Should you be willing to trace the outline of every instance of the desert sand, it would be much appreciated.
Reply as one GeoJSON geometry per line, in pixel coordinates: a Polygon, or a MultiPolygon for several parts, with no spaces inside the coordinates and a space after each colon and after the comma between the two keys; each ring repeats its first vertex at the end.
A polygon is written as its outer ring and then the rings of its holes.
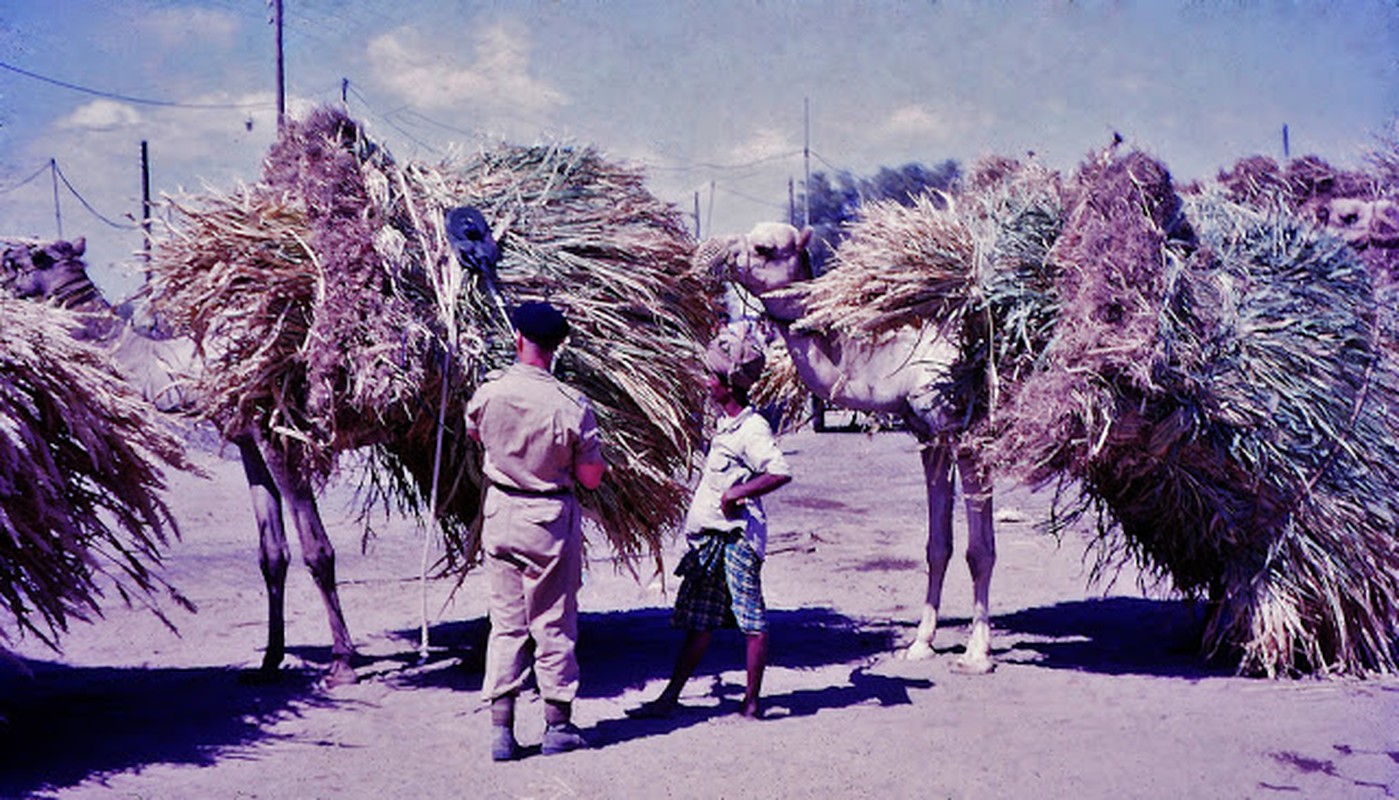
{"type": "MultiPolygon", "coordinates": [[[[764,579],[772,628],[764,721],[734,717],[744,681],[740,636],[722,631],[683,698],[685,709],[668,720],[632,720],[623,711],[660,691],[681,637],[667,622],[676,580],[643,563],[634,578],[601,544],[593,548],[581,603],[582,690],[575,717],[594,747],[548,758],[537,751],[543,716],[538,702],[523,703],[518,736],[534,749],[514,763],[489,761],[487,712],[479,697],[486,600],[480,574],[427,582],[430,655],[420,660],[422,531],[412,522],[386,514],[362,550],[350,471],[327,490],[322,509],[338,546],[342,599],[361,656],[359,684],[327,689],[317,681],[330,656],[326,618],[308,574],[295,564],[288,590],[288,662],[281,681],[268,685],[246,680],[265,640],[265,599],[256,559],[256,536],[238,461],[206,443],[193,453],[212,476],[171,475],[170,497],[184,533],[168,550],[168,577],[199,606],[196,614],[169,608],[178,636],[149,613],[108,597],[105,619],[72,627],[57,654],[30,638],[17,643],[21,662],[0,664],[0,796],[75,798],[1049,798],[1379,798],[1399,796],[1399,680],[1270,680],[1235,677],[1227,667],[1208,664],[1192,649],[1200,612],[1124,568],[1112,581],[1092,582],[1086,530],[1053,537],[1038,528],[1050,509],[1050,494],[1000,486],[998,564],[992,590],[995,673],[968,677],[951,668],[965,638],[972,598],[960,550],[950,572],[935,660],[902,661],[898,649],[912,635],[924,589],[924,497],[915,442],[904,434],[816,433],[806,429],[782,437],[797,479],[767,499],[773,534],[764,579]]],[[[666,552],[668,570],[684,545],[674,541],[666,552]]]]}

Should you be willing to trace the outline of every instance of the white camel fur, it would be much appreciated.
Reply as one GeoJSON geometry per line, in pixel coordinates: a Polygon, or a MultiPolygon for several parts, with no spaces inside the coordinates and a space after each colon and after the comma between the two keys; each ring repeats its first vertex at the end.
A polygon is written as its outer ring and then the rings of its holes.
{"type": "Polygon", "coordinates": [[[991,483],[970,455],[958,449],[957,414],[940,391],[958,354],[956,343],[940,335],[934,326],[902,329],[877,340],[851,338],[838,331],[810,332],[795,324],[804,315],[799,293],[781,291],[813,277],[806,248],[812,231],[778,223],[760,223],[748,234],[712,240],[701,247],[701,259],[711,259],[707,267],[736,282],[762,301],[766,314],[780,331],[800,379],[816,396],[846,409],[899,416],[920,442],[928,499],[928,587],[918,629],[905,654],[911,660],[933,657],[945,574],[953,553],[954,474],[960,474],[968,525],[967,559],[973,582],[973,608],[971,629],[965,652],[955,663],[958,671],[979,674],[995,669],[990,656],[989,588],[995,560],[991,483]]]}

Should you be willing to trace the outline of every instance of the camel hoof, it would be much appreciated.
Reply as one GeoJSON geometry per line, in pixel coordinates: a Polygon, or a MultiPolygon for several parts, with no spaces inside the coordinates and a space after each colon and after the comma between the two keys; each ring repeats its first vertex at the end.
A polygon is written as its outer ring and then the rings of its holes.
{"type": "Polygon", "coordinates": [[[917,639],[903,653],[904,660],[917,661],[928,660],[935,657],[936,653],[930,644],[917,639]]]}
{"type": "Polygon", "coordinates": [[[984,675],[993,672],[996,668],[996,663],[986,656],[972,657],[964,655],[956,660],[953,665],[952,670],[958,674],[971,675],[984,675]]]}
{"type": "Polygon", "coordinates": [[[348,662],[335,660],[325,678],[325,684],[327,688],[332,688],[345,685],[352,685],[358,683],[358,676],[355,670],[348,662]]]}

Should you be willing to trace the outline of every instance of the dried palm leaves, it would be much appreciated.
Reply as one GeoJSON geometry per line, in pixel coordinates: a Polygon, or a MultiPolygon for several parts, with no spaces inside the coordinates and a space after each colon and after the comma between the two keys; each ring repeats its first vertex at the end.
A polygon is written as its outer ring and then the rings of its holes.
{"type": "MultiPolygon", "coordinates": [[[[0,600],[19,627],[54,648],[72,619],[88,620],[101,614],[100,602],[113,591],[126,603],[143,602],[163,618],[154,595],[166,590],[177,603],[189,606],[158,574],[163,546],[179,531],[162,496],[166,487],[162,466],[191,470],[179,441],[156,423],[153,409],[115,372],[105,354],[91,344],[73,339],[69,332],[79,322],[66,311],[0,295],[0,433],[0,600]]],[[[0,627],[0,639],[13,640],[12,632],[0,627]]]]}
{"type": "Polygon", "coordinates": [[[152,259],[153,305],[170,320],[191,333],[205,355],[200,412],[232,432],[255,425],[297,451],[309,478],[324,479],[344,451],[369,445],[366,503],[390,502],[420,513],[436,507],[454,557],[469,557],[480,489],[479,454],[461,430],[466,400],[488,371],[510,363],[513,345],[501,306],[544,296],[565,310],[575,331],[559,360],[560,374],[593,399],[613,470],[601,490],[585,499],[617,551],[627,556],[658,548],[662,534],[678,520],[686,493],[685,480],[698,439],[703,399],[691,370],[717,315],[713,299],[689,272],[690,241],[675,210],[646,192],[640,172],[607,161],[591,148],[499,146],[477,156],[433,165],[397,162],[342,113],[324,108],[286,129],[267,161],[260,183],[233,192],[170,200],[176,216],[152,259]],[[459,262],[444,236],[444,210],[470,204],[483,211],[502,247],[499,297],[490,296],[484,281],[459,262]],[[438,428],[444,431],[442,458],[434,454],[438,428]]]}
{"type": "Polygon", "coordinates": [[[1184,593],[1212,600],[1216,609],[1205,647],[1235,656],[1242,671],[1263,674],[1392,672],[1399,668],[1399,427],[1399,377],[1369,272],[1355,252],[1279,202],[1262,202],[1287,181],[1268,172],[1237,170],[1223,184],[1252,207],[1229,201],[1220,190],[1180,198],[1164,166],[1140,153],[1107,151],[1092,156],[1067,187],[995,160],[982,166],[964,189],[938,203],[928,199],[911,208],[875,205],[836,254],[836,268],[806,287],[809,315],[798,324],[875,336],[903,325],[959,326],[964,358],[957,385],[947,387],[965,406],[984,460],[1033,483],[1064,479],[1082,490],[1067,518],[1097,510],[1104,569],[1131,558],[1184,593]]]}

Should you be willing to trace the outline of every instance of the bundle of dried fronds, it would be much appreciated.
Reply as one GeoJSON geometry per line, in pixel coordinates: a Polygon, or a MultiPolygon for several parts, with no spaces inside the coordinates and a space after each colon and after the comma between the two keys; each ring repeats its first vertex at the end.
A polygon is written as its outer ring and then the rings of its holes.
{"type": "MultiPolygon", "coordinates": [[[[78,320],[62,309],[0,296],[0,435],[0,597],[20,632],[30,632],[54,649],[71,622],[101,616],[101,600],[112,591],[127,604],[144,603],[169,624],[159,608],[157,593],[167,592],[176,603],[189,606],[159,575],[162,548],[179,530],[162,496],[166,488],[162,468],[191,469],[179,440],[158,424],[152,407],[124,382],[101,350],[69,335],[78,320]]],[[[0,639],[12,641],[16,633],[0,626],[0,639]]]]}
{"type": "Polygon", "coordinates": [[[1216,600],[1217,611],[1205,636],[1209,649],[1237,653],[1241,671],[1264,674],[1393,672],[1399,665],[1399,553],[1393,534],[1399,515],[1399,432],[1392,413],[1399,405],[1399,373],[1379,345],[1370,280],[1353,250],[1284,211],[1265,213],[1210,197],[1192,199],[1187,211],[1199,239],[1198,248],[1168,248],[1168,290],[1153,366],[1157,381],[1146,394],[1119,386],[1116,420],[1104,445],[1083,474],[1089,492],[1109,508],[1123,535],[1115,545],[1169,579],[1183,592],[1216,600]]]}
{"type": "Polygon", "coordinates": [[[1392,533],[1399,514],[1399,432],[1391,415],[1399,396],[1395,362],[1383,355],[1370,277],[1353,250],[1280,205],[1266,211],[1206,195],[1182,202],[1163,167],[1138,154],[1105,155],[1088,163],[1077,178],[1076,203],[1053,255],[1062,268],[1053,339],[1019,396],[1002,411],[1003,435],[993,443],[997,461],[1036,481],[1064,476],[1080,483],[1081,503],[1062,519],[1097,510],[1103,570],[1130,558],[1186,595],[1208,598],[1217,610],[1205,637],[1208,650],[1237,657],[1241,671],[1268,674],[1389,672],[1399,666],[1399,552],[1392,533]]]}
{"type": "MultiPolygon", "coordinates": [[[[658,549],[663,533],[675,527],[688,499],[687,477],[699,442],[704,396],[697,371],[700,351],[720,319],[716,298],[689,268],[693,245],[676,210],[647,192],[640,171],[607,161],[591,148],[501,146],[447,172],[458,193],[484,212],[502,241],[499,281],[509,303],[545,297],[564,310],[574,331],[558,360],[558,375],[587,394],[596,409],[611,469],[603,487],[583,501],[598,517],[616,552],[627,556],[658,549]]],[[[511,354],[502,347],[490,347],[488,366],[504,366],[511,354]]],[[[500,343],[487,329],[484,339],[500,343]]]]}
{"type": "Polygon", "coordinates": [[[191,333],[204,358],[198,390],[201,414],[232,434],[257,426],[300,448],[302,466],[314,478],[326,477],[338,452],[376,440],[413,415],[442,338],[431,308],[423,309],[419,293],[397,291],[402,282],[423,281],[422,276],[392,272],[375,253],[376,234],[389,223],[371,199],[364,176],[388,158],[361,135],[357,126],[339,113],[321,109],[302,123],[289,123],[266,161],[263,181],[226,195],[215,192],[168,201],[176,215],[167,236],[158,242],[151,265],[152,306],[176,328],[191,333]]]}
{"type": "Polygon", "coordinates": [[[1141,395],[1153,387],[1152,365],[1158,319],[1166,293],[1162,249],[1169,238],[1187,233],[1168,170],[1158,162],[1136,151],[1120,157],[1107,149],[1084,163],[1070,188],[1063,228],[1050,253],[1053,288],[1034,287],[1024,307],[1041,310],[1036,328],[1035,371],[1021,374],[1018,389],[997,412],[1004,431],[990,445],[989,462],[1034,484],[1072,472],[1097,456],[1115,418],[1106,413],[1124,388],[1141,395]]]}
{"type": "Polygon", "coordinates": [[[872,204],[835,253],[832,269],[802,289],[808,309],[797,327],[812,330],[831,330],[876,339],[898,328],[931,325],[958,339],[963,351],[951,390],[971,420],[989,421],[995,407],[1010,396],[1045,347],[1056,312],[1055,269],[1047,257],[1064,222],[1063,198],[1058,175],[1037,165],[990,157],[977,163],[955,195],[925,195],[908,207],[892,203],[872,204]]]}
{"type": "Polygon", "coordinates": [[[702,391],[691,370],[718,317],[714,297],[689,271],[690,242],[676,210],[647,193],[640,171],[609,162],[591,148],[498,146],[472,159],[400,164],[341,113],[322,109],[302,123],[290,125],[269,160],[263,182],[229,195],[171,202],[181,214],[154,259],[154,304],[171,320],[192,332],[207,354],[203,413],[232,431],[255,425],[301,449],[311,477],[324,477],[345,449],[372,445],[365,503],[389,502],[437,518],[449,535],[449,556],[469,559],[480,489],[478,450],[462,435],[462,414],[471,394],[488,371],[511,362],[514,344],[503,309],[525,299],[547,298],[564,309],[575,331],[559,360],[559,374],[593,399],[613,469],[601,490],[585,499],[620,554],[655,550],[662,534],[679,519],[702,409],[702,391]],[[467,204],[482,210],[502,247],[497,287],[459,261],[444,232],[444,211],[467,204]]]}

